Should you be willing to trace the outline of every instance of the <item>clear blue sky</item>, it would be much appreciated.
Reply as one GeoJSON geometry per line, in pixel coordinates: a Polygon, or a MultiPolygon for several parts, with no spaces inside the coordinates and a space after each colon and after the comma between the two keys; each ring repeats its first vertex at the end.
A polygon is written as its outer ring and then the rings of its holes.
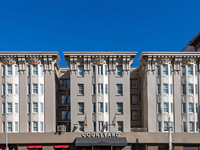
{"type": "Polygon", "coordinates": [[[181,51],[185,46],[200,30],[200,1],[198,0],[141,0],[57,0],[23,0],[0,0],[0,51],[59,51],[61,57],[60,66],[66,66],[62,53],[64,51],[136,51],[138,54],[134,62],[134,66],[139,65],[138,58],[141,52],[150,51],[181,51]]]}

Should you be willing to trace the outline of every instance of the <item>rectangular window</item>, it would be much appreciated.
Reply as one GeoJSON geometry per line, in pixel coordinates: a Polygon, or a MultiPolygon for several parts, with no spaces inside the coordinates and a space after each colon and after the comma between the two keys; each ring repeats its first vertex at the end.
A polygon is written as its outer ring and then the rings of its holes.
{"type": "Polygon", "coordinates": [[[96,103],[93,103],[93,111],[95,114],[96,110],[96,103]]]}
{"type": "Polygon", "coordinates": [[[105,131],[108,131],[108,122],[105,122],[105,131]]]}
{"type": "Polygon", "coordinates": [[[158,113],[161,113],[161,105],[162,104],[158,103],[158,113]]]}
{"type": "Polygon", "coordinates": [[[15,113],[18,113],[18,103],[15,103],[15,113]]]}
{"type": "Polygon", "coordinates": [[[43,132],[43,122],[40,122],[40,132],[43,132]]]}
{"type": "Polygon", "coordinates": [[[3,114],[5,114],[5,109],[6,111],[5,107],[5,103],[3,103],[3,114]]]}
{"type": "Polygon", "coordinates": [[[163,75],[168,75],[168,65],[163,65],[163,75]]]}
{"type": "Polygon", "coordinates": [[[188,87],[188,92],[189,94],[193,94],[194,90],[193,92],[193,84],[189,84],[188,87]]]}
{"type": "Polygon", "coordinates": [[[187,123],[185,122],[183,122],[183,128],[184,132],[187,132],[187,123]]]}
{"type": "Polygon", "coordinates": [[[10,65],[7,66],[8,71],[8,75],[12,75],[12,66],[10,65]]]}
{"type": "Polygon", "coordinates": [[[194,122],[189,122],[189,128],[190,132],[194,132],[194,122]]]}
{"type": "Polygon", "coordinates": [[[61,95],[61,100],[60,104],[66,104],[66,95],[61,95]]]}
{"type": "Polygon", "coordinates": [[[59,117],[60,115],[60,119],[61,121],[65,121],[66,119],[66,111],[65,110],[61,110],[60,113],[59,117]]]}
{"type": "Polygon", "coordinates": [[[104,128],[103,121],[99,121],[99,131],[102,132],[105,130],[102,128],[104,128]]]}
{"type": "Polygon", "coordinates": [[[82,84],[78,84],[78,95],[84,95],[84,85],[82,84]]]}
{"type": "Polygon", "coordinates": [[[163,92],[164,94],[168,94],[168,84],[163,84],[163,92]]]}
{"type": "Polygon", "coordinates": [[[188,75],[193,75],[193,65],[188,65],[188,75]]]}
{"type": "Polygon", "coordinates": [[[196,113],[198,113],[198,104],[196,102],[196,113]]]}
{"type": "Polygon", "coordinates": [[[31,72],[31,68],[29,64],[28,69],[28,76],[30,76],[31,72]]]}
{"type": "Polygon", "coordinates": [[[93,127],[95,133],[96,131],[96,122],[93,122],[93,127]]]}
{"type": "Polygon", "coordinates": [[[171,122],[171,131],[173,131],[173,122],[171,122]]]}
{"type": "Polygon", "coordinates": [[[30,96],[31,92],[31,87],[29,83],[28,85],[28,93],[30,96]]]}
{"type": "Polygon", "coordinates": [[[170,75],[172,75],[172,66],[170,66],[170,75]]]}
{"type": "Polygon", "coordinates": [[[2,66],[2,76],[5,76],[5,66],[2,66]]]}
{"type": "Polygon", "coordinates": [[[60,86],[61,88],[65,88],[66,87],[66,83],[65,80],[60,80],[60,86]]]}
{"type": "Polygon", "coordinates": [[[117,95],[123,95],[123,89],[122,84],[117,84],[117,95]]]}
{"type": "Polygon", "coordinates": [[[15,122],[15,132],[18,132],[18,122],[15,122]]]}
{"type": "Polygon", "coordinates": [[[173,87],[171,83],[170,86],[170,94],[173,94],[173,87]]]}
{"type": "Polygon", "coordinates": [[[106,76],[108,72],[108,68],[106,64],[105,66],[105,74],[106,76]]]}
{"type": "Polygon", "coordinates": [[[105,103],[105,112],[108,112],[108,103],[105,103]]]}
{"type": "Polygon", "coordinates": [[[31,105],[32,104],[28,103],[28,113],[31,113],[31,105]]]}
{"type": "Polygon", "coordinates": [[[196,83],[195,86],[195,94],[198,94],[198,88],[196,83]]]}
{"type": "Polygon", "coordinates": [[[169,103],[164,103],[164,112],[168,112],[169,109],[168,104],[169,103]]]}
{"type": "Polygon", "coordinates": [[[158,131],[161,132],[161,122],[158,122],[158,131]]]}
{"type": "Polygon", "coordinates": [[[185,76],[185,66],[182,66],[182,76],[185,76]]]}
{"type": "Polygon", "coordinates": [[[121,77],[122,75],[122,66],[117,66],[116,69],[117,76],[121,77]]]}
{"type": "Polygon", "coordinates": [[[38,131],[38,122],[33,122],[33,131],[36,132],[38,131]]]}
{"type": "Polygon", "coordinates": [[[138,88],[138,80],[136,79],[131,80],[132,82],[132,88],[138,88]]]}
{"type": "Polygon", "coordinates": [[[5,85],[4,83],[2,89],[4,90],[2,91],[4,96],[5,94],[5,85]]]}
{"type": "Polygon", "coordinates": [[[117,113],[122,114],[123,114],[123,103],[117,103],[117,113]]]}
{"type": "Polygon", "coordinates": [[[43,113],[43,103],[40,103],[40,113],[43,113]]]}
{"type": "Polygon", "coordinates": [[[98,75],[103,75],[103,66],[102,65],[98,65],[98,75]]]}
{"type": "Polygon", "coordinates": [[[38,74],[38,70],[37,65],[33,65],[33,75],[37,75],[38,74]]]}
{"type": "Polygon", "coordinates": [[[18,84],[15,84],[15,94],[18,94],[18,84]]]}
{"type": "Polygon", "coordinates": [[[38,85],[37,84],[33,84],[33,94],[38,94],[38,85]]]}
{"type": "Polygon", "coordinates": [[[99,104],[99,112],[103,112],[103,103],[101,102],[97,104],[99,104]]]}
{"type": "Polygon", "coordinates": [[[19,75],[18,74],[18,67],[19,66],[15,65],[15,76],[19,75]]]}
{"type": "Polygon", "coordinates": [[[40,84],[40,94],[43,95],[44,93],[43,84],[40,84]]]}
{"type": "Polygon", "coordinates": [[[157,86],[158,94],[161,94],[161,87],[159,83],[157,86]]]}
{"type": "Polygon", "coordinates": [[[8,103],[8,113],[12,113],[12,103],[8,103]]]}
{"type": "Polygon", "coordinates": [[[183,103],[183,113],[186,113],[186,103],[183,103]]]}
{"type": "Polygon", "coordinates": [[[95,72],[95,66],[93,66],[93,75],[94,77],[96,73],[95,72]]]}
{"type": "Polygon", "coordinates": [[[164,122],[164,131],[168,131],[168,122],[164,122]]]}
{"type": "Polygon", "coordinates": [[[133,105],[137,105],[138,103],[138,95],[136,94],[132,94],[131,97],[131,104],[133,105]]]}
{"type": "Polygon", "coordinates": [[[28,122],[28,127],[29,127],[28,131],[31,132],[31,122],[28,122]]]}
{"type": "Polygon", "coordinates": [[[68,78],[67,83],[67,88],[70,88],[70,80],[68,78]]]}
{"type": "Polygon", "coordinates": [[[78,75],[79,77],[83,77],[84,75],[84,67],[82,66],[78,66],[78,75]]]}
{"type": "Polygon", "coordinates": [[[132,115],[131,113],[131,118],[133,121],[137,121],[138,119],[138,111],[136,110],[131,111],[132,115]]]}
{"type": "Polygon", "coordinates": [[[36,113],[38,112],[38,103],[33,103],[33,112],[36,113]]]}
{"type": "Polygon", "coordinates": [[[78,103],[78,110],[79,108],[78,112],[81,114],[84,114],[84,103],[78,103]]]}
{"type": "Polygon", "coordinates": [[[198,132],[199,127],[199,123],[197,121],[196,123],[196,131],[198,132]]]}
{"type": "Polygon", "coordinates": [[[7,126],[8,124],[7,130],[8,132],[12,132],[12,122],[8,122],[7,126]]]}
{"type": "Polygon", "coordinates": [[[173,103],[171,103],[171,113],[173,113],[173,103]]]}
{"type": "Polygon", "coordinates": [[[101,94],[103,94],[103,84],[101,84],[101,94]]]}
{"type": "Polygon", "coordinates": [[[67,98],[67,104],[70,104],[71,100],[70,94],[67,98]]]}
{"type": "Polygon", "coordinates": [[[157,75],[160,76],[160,66],[157,66],[157,75]]]}
{"type": "Polygon", "coordinates": [[[184,83],[182,86],[182,93],[185,94],[186,94],[186,85],[184,83]]]}
{"type": "Polygon", "coordinates": [[[197,65],[195,65],[195,75],[197,75],[197,65]]]}
{"type": "Polygon", "coordinates": [[[79,133],[80,132],[84,132],[84,126],[82,121],[78,122],[79,133]]]}
{"type": "Polygon", "coordinates": [[[105,94],[108,94],[108,86],[109,85],[105,84],[105,94]]]}
{"type": "Polygon", "coordinates": [[[8,94],[12,94],[12,84],[8,84],[8,94]]]}
{"type": "Polygon", "coordinates": [[[189,112],[195,113],[194,112],[194,104],[193,103],[189,103],[189,112]]]}
{"type": "Polygon", "coordinates": [[[119,121],[117,122],[118,126],[118,132],[123,132],[123,122],[121,121],[119,121]]]}
{"type": "Polygon", "coordinates": [[[99,93],[103,94],[103,84],[98,84],[98,94],[101,94],[99,93]]]}
{"type": "Polygon", "coordinates": [[[43,74],[43,67],[44,66],[40,65],[40,76],[44,75],[43,74]]]}

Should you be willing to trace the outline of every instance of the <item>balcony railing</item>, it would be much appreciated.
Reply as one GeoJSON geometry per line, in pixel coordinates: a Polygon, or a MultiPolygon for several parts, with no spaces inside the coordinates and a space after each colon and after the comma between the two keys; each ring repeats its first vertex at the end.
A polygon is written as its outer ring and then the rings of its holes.
{"type": "Polygon", "coordinates": [[[131,128],[131,132],[147,132],[147,128],[131,128]]]}

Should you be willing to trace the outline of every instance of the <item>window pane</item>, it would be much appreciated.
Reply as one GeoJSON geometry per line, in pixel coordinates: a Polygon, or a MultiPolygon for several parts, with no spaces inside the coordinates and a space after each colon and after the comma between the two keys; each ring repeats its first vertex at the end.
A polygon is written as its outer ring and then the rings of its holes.
{"type": "Polygon", "coordinates": [[[18,84],[15,84],[15,94],[18,94],[18,84]]]}
{"type": "Polygon", "coordinates": [[[37,103],[33,103],[33,112],[38,112],[38,104],[37,103]]]}
{"type": "Polygon", "coordinates": [[[161,113],[161,105],[162,104],[158,103],[158,113],[161,113]]]}
{"type": "Polygon", "coordinates": [[[15,74],[17,77],[18,73],[18,67],[19,66],[15,65],[15,74]]]}
{"type": "Polygon", "coordinates": [[[188,65],[188,75],[193,75],[193,65],[188,65]]]}
{"type": "Polygon", "coordinates": [[[121,66],[117,66],[116,69],[117,76],[122,76],[122,67],[121,66]]]}
{"type": "Polygon", "coordinates": [[[40,65],[40,75],[43,75],[43,67],[44,66],[40,65]]]}
{"type": "Polygon", "coordinates": [[[187,126],[186,122],[183,122],[184,133],[185,132],[187,132],[187,126]]]}
{"type": "Polygon", "coordinates": [[[33,75],[37,75],[38,73],[37,65],[33,65],[33,75]]]}
{"type": "Polygon", "coordinates": [[[8,71],[8,75],[12,75],[12,66],[10,65],[7,66],[8,71]]]}
{"type": "Polygon", "coordinates": [[[137,105],[138,103],[138,95],[134,94],[132,94],[131,97],[131,102],[133,105],[137,105]]]}
{"type": "Polygon", "coordinates": [[[182,90],[183,94],[186,94],[186,87],[184,83],[182,86],[182,90]]]}
{"type": "Polygon", "coordinates": [[[12,103],[8,103],[8,113],[12,113],[12,103]]]}
{"type": "Polygon", "coordinates": [[[164,131],[168,131],[168,122],[164,122],[164,131]]]}
{"type": "Polygon", "coordinates": [[[122,114],[123,112],[123,103],[117,103],[117,113],[118,113],[122,114]]]}
{"type": "Polygon", "coordinates": [[[94,77],[96,73],[95,72],[95,66],[93,66],[93,75],[94,77]]]}
{"type": "Polygon", "coordinates": [[[105,65],[105,75],[107,75],[108,69],[107,65],[105,65]]]}
{"type": "Polygon", "coordinates": [[[138,80],[136,79],[131,80],[132,82],[132,88],[138,88],[138,80]]]}
{"type": "Polygon", "coordinates": [[[5,76],[5,66],[2,66],[2,75],[5,76]]]}
{"type": "Polygon", "coordinates": [[[193,132],[194,130],[194,122],[190,122],[189,125],[190,132],[193,132]]]}
{"type": "Polygon", "coordinates": [[[78,66],[78,76],[83,77],[84,73],[84,67],[82,66],[78,66]]]}
{"type": "Polygon", "coordinates": [[[78,104],[79,106],[79,113],[84,114],[84,103],[80,103],[78,104]]]}
{"type": "Polygon", "coordinates": [[[15,132],[18,132],[18,122],[15,122],[15,132]]]}
{"type": "Polygon", "coordinates": [[[42,96],[44,92],[43,91],[43,84],[40,84],[40,93],[42,96]]]}
{"type": "Polygon", "coordinates": [[[79,92],[79,95],[84,95],[84,85],[83,84],[79,84],[78,86],[79,90],[78,94],[79,92]]]}
{"type": "Polygon", "coordinates": [[[38,122],[33,122],[33,131],[37,132],[38,130],[38,122]]]}
{"type": "Polygon", "coordinates": [[[105,84],[105,94],[108,94],[108,86],[109,85],[105,84]]]}
{"type": "Polygon", "coordinates": [[[194,110],[194,104],[193,103],[189,103],[189,112],[192,112],[193,114],[194,110]]]}
{"type": "Polygon", "coordinates": [[[7,130],[8,132],[12,132],[12,122],[8,122],[7,126],[8,124],[7,130]]]}
{"type": "Polygon", "coordinates": [[[12,94],[12,84],[8,84],[8,94],[12,94]]]}
{"type": "Polygon", "coordinates": [[[37,94],[38,92],[38,85],[37,84],[33,84],[33,94],[37,94]]]}
{"type": "Polygon", "coordinates": [[[164,84],[163,87],[163,92],[164,94],[168,94],[168,84],[164,84]]]}
{"type": "Polygon", "coordinates": [[[185,76],[185,66],[182,66],[182,76],[185,76]]]}
{"type": "Polygon", "coordinates": [[[105,112],[108,112],[108,103],[105,103],[105,112]]]}
{"type": "Polygon", "coordinates": [[[164,112],[168,112],[169,108],[168,110],[168,103],[164,103],[164,112]]]}
{"type": "Polygon", "coordinates": [[[40,103],[40,112],[43,113],[43,103],[40,103]]]}
{"type": "Polygon", "coordinates": [[[132,111],[131,117],[132,115],[132,120],[134,121],[138,120],[138,111],[134,111],[136,110],[132,111]]]}
{"type": "Polygon", "coordinates": [[[161,88],[159,83],[157,87],[158,93],[159,94],[161,94],[161,88]]]}
{"type": "Polygon", "coordinates": [[[189,94],[193,94],[193,84],[189,84],[188,87],[188,92],[189,94]]]}
{"type": "Polygon", "coordinates": [[[163,75],[168,75],[168,65],[163,65],[163,75]]]}
{"type": "Polygon", "coordinates": [[[158,122],[158,131],[161,132],[161,122],[158,122]]]}
{"type": "Polygon", "coordinates": [[[160,76],[160,66],[157,66],[157,75],[160,76]]]}
{"type": "Polygon", "coordinates": [[[40,131],[43,132],[43,122],[40,122],[40,131]]]}
{"type": "Polygon", "coordinates": [[[123,122],[121,121],[116,122],[118,123],[118,132],[123,132],[123,122]]]}
{"type": "Polygon", "coordinates": [[[18,113],[18,103],[15,103],[15,113],[18,113]]]}
{"type": "Polygon", "coordinates": [[[2,88],[3,90],[3,95],[5,95],[5,84],[4,83],[2,88]]]}
{"type": "Polygon", "coordinates": [[[123,94],[122,89],[122,84],[117,84],[117,95],[122,95],[123,94]]]}
{"type": "Polygon", "coordinates": [[[187,104],[183,103],[183,113],[186,113],[186,105],[187,104]]]}
{"type": "Polygon", "coordinates": [[[84,127],[83,122],[79,122],[78,127],[79,125],[79,132],[84,132],[84,127]]]}

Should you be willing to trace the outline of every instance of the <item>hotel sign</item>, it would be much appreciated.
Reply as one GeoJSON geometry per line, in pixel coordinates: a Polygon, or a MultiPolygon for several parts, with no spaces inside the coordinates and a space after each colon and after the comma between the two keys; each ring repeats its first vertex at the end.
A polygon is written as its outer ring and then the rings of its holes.
{"type": "Polygon", "coordinates": [[[82,133],[82,137],[87,138],[97,138],[95,137],[104,138],[116,138],[120,136],[120,133],[102,133],[104,132],[100,133],[102,132],[98,133],[97,132],[95,133],[82,133]]]}

